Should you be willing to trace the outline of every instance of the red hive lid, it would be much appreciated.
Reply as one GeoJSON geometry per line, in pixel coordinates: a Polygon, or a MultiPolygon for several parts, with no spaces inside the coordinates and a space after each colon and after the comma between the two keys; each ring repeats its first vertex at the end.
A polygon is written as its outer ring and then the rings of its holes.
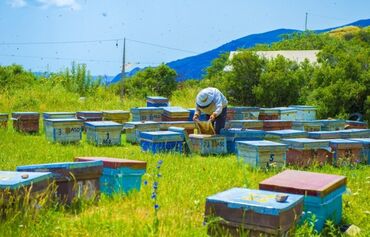
{"type": "Polygon", "coordinates": [[[263,190],[267,190],[281,192],[286,192],[296,194],[315,196],[323,197],[330,193],[336,189],[346,184],[346,177],[344,176],[333,175],[310,172],[291,170],[287,170],[263,181],[259,183],[259,188],[263,190]]]}
{"type": "Polygon", "coordinates": [[[146,164],[148,164],[144,161],[132,160],[116,158],[102,157],[77,157],[76,156],[75,161],[92,161],[99,160],[103,161],[103,167],[110,168],[116,168],[127,167],[135,169],[146,169],[146,164]]]}

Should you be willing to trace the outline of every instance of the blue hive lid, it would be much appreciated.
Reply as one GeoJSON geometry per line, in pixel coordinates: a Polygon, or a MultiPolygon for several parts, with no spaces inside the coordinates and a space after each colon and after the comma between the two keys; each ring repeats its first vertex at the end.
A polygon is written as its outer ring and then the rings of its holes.
{"type": "Polygon", "coordinates": [[[360,142],[363,144],[365,144],[369,145],[370,143],[370,138],[352,138],[348,140],[350,140],[360,142]]]}
{"type": "Polygon", "coordinates": [[[43,115],[74,115],[77,113],[73,112],[44,112],[43,115]]]}
{"type": "Polygon", "coordinates": [[[266,131],[266,135],[274,135],[282,137],[292,135],[303,135],[303,136],[307,134],[305,131],[289,129],[285,129],[285,130],[266,131]]]}
{"type": "Polygon", "coordinates": [[[131,108],[132,113],[133,112],[144,111],[154,111],[159,112],[163,111],[163,108],[157,107],[137,107],[135,108],[131,108]]]}
{"type": "Polygon", "coordinates": [[[297,121],[293,121],[293,125],[299,125],[308,124],[319,125],[323,125],[321,124],[323,123],[318,120],[295,120],[297,121]]]}
{"type": "Polygon", "coordinates": [[[81,168],[86,168],[91,167],[102,166],[103,162],[100,160],[98,161],[78,162],[67,162],[55,163],[39,164],[27,165],[23,166],[19,166],[15,169],[18,171],[23,171],[30,170],[41,171],[45,170],[46,171],[49,169],[68,169],[66,170],[81,168]]]}
{"type": "Polygon", "coordinates": [[[237,143],[244,144],[251,146],[258,147],[272,147],[270,146],[279,147],[286,147],[286,145],[281,143],[269,141],[267,140],[263,140],[259,141],[237,141],[237,143]]]}
{"type": "Polygon", "coordinates": [[[294,148],[301,148],[306,144],[310,146],[308,147],[315,148],[325,148],[329,147],[329,140],[314,139],[306,138],[293,138],[289,139],[282,139],[281,142],[285,144],[289,145],[294,148]]]}
{"type": "Polygon", "coordinates": [[[314,137],[312,138],[319,137],[326,137],[339,138],[340,136],[340,131],[338,130],[336,131],[320,131],[308,132],[308,137],[314,137]]]}
{"type": "Polygon", "coordinates": [[[169,113],[174,112],[188,112],[190,111],[181,107],[163,107],[163,110],[166,112],[171,112],[169,113]]]}
{"type": "Polygon", "coordinates": [[[345,120],[341,120],[335,119],[336,120],[332,119],[325,119],[321,120],[317,120],[326,125],[327,124],[333,124],[337,123],[342,124],[340,123],[345,123],[345,120]]]}
{"type": "Polygon", "coordinates": [[[288,111],[293,112],[297,111],[297,109],[293,107],[275,107],[276,110],[277,108],[280,112],[283,111],[288,111]]]}
{"type": "Polygon", "coordinates": [[[289,107],[300,109],[317,110],[315,109],[318,109],[314,106],[304,105],[290,105],[289,107]]]}
{"type": "Polygon", "coordinates": [[[238,135],[245,137],[262,137],[265,135],[265,131],[261,130],[250,129],[238,128],[229,128],[227,129],[221,129],[220,134],[227,136],[231,136],[238,135]]]}
{"type": "Polygon", "coordinates": [[[151,132],[140,132],[140,138],[145,139],[156,141],[178,141],[182,141],[183,139],[183,134],[179,133],[180,132],[166,131],[155,131],[151,132]]]}
{"type": "Polygon", "coordinates": [[[47,121],[55,123],[59,123],[72,122],[81,122],[82,124],[83,120],[74,118],[61,118],[59,119],[45,119],[45,121],[47,121]]]}
{"type": "Polygon", "coordinates": [[[331,139],[329,142],[330,145],[348,144],[361,144],[361,142],[352,140],[342,139],[331,139]]]}
{"type": "Polygon", "coordinates": [[[160,96],[147,96],[147,99],[156,100],[168,100],[168,98],[160,96]]]}
{"type": "Polygon", "coordinates": [[[23,186],[28,186],[34,183],[40,182],[48,179],[52,177],[52,173],[48,172],[26,172],[4,171],[0,171],[0,189],[15,189],[19,188],[23,186]],[[27,178],[23,178],[21,177],[25,174],[29,176],[27,178]]]}
{"type": "Polygon", "coordinates": [[[110,121],[96,121],[92,122],[85,122],[85,125],[89,127],[122,127],[122,124],[116,122],[110,121]]]}
{"type": "Polygon", "coordinates": [[[294,207],[303,201],[303,195],[291,194],[285,194],[289,196],[285,202],[277,202],[275,198],[277,194],[284,194],[282,193],[260,190],[254,190],[242,188],[233,188],[223,192],[207,197],[207,202],[214,203],[220,203],[227,204],[228,208],[233,208],[246,210],[250,210],[260,214],[277,216],[281,213],[294,207]]]}

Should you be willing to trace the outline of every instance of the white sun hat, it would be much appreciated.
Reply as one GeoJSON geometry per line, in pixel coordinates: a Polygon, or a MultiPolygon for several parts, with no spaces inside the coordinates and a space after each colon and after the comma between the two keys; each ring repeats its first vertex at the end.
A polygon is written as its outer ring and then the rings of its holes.
{"type": "Polygon", "coordinates": [[[210,88],[206,88],[202,90],[198,93],[198,94],[196,98],[196,102],[199,107],[208,107],[210,105],[214,98],[214,94],[212,90],[210,88]]]}

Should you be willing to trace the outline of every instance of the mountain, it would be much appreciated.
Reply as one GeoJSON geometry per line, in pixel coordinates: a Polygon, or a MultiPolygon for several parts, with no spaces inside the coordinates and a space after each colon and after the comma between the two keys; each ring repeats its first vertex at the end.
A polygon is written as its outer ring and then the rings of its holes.
{"type": "MultiPolygon", "coordinates": [[[[278,29],[272,31],[256,34],[249,35],[232,41],[221,46],[215,49],[193,56],[181,59],[167,63],[168,66],[172,68],[177,72],[178,76],[177,81],[183,81],[189,79],[201,79],[205,72],[205,69],[210,66],[211,62],[221,54],[227,52],[232,51],[243,48],[249,48],[254,46],[257,44],[270,44],[277,41],[281,40],[281,35],[294,33],[295,32],[301,32],[300,30],[290,29],[278,29]]],[[[327,32],[337,28],[345,27],[350,25],[362,27],[370,26],[370,19],[364,19],[344,25],[336,27],[320,30],[315,30],[315,32],[320,33],[327,32]]],[[[142,69],[136,68],[130,72],[131,75],[142,69]]],[[[120,77],[119,74],[115,78],[120,77]]]]}

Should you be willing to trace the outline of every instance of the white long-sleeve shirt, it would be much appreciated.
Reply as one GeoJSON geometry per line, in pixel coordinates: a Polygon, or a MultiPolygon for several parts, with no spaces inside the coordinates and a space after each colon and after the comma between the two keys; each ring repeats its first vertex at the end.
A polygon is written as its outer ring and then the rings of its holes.
{"type": "Polygon", "coordinates": [[[202,112],[209,115],[211,115],[214,111],[218,117],[219,116],[224,108],[227,106],[228,102],[225,96],[216,88],[209,87],[204,90],[204,92],[208,94],[212,93],[214,96],[212,101],[210,105],[205,108],[200,108],[197,104],[196,107],[196,112],[199,116],[202,112]]]}

